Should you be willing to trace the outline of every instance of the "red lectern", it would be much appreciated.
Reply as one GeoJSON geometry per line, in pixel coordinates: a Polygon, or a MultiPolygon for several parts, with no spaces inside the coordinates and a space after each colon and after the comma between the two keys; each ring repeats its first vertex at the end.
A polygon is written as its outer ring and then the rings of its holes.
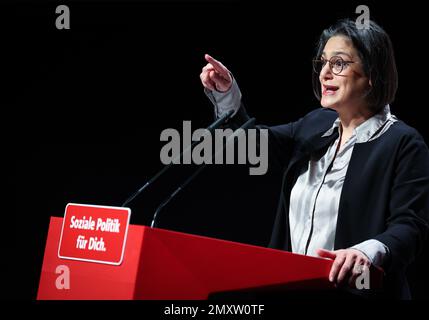
{"type": "Polygon", "coordinates": [[[51,217],[37,299],[43,300],[50,299],[158,299],[162,300],[207,299],[209,295],[221,292],[257,289],[263,287],[305,288],[314,289],[331,288],[328,277],[332,261],[287,252],[205,237],[135,225],[130,225],[122,263],[118,265],[110,265],[91,262],[62,259],[57,256],[63,218],[51,217]],[[56,282],[59,275],[56,271],[59,265],[65,267],[69,270],[70,283],[69,288],[58,288],[56,282]]]}

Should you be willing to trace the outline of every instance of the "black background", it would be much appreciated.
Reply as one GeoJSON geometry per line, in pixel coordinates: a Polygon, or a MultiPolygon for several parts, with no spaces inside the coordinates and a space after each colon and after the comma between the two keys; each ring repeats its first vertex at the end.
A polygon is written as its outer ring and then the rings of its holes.
{"type": "MultiPolygon", "coordinates": [[[[399,74],[399,90],[390,110],[399,118],[417,129],[428,142],[429,136],[426,117],[427,99],[427,56],[424,44],[427,32],[425,12],[422,6],[412,2],[387,4],[366,2],[314,3],[303,1],[291,3],[232,1],[142,1],[44,2],[17,2],[1,4],[2,21],[6,22],[2,30],[3,71],[2,98],[2,133],[5,185],[13,194],[6,193],[6,203],[11,204],[14,220],[12,250],[20,255],[7,263],[12,272],[13,289],[11,296],[18,299],[35,299],[50,216],[62,216],[68,202],[118,206],[162,167],[158,154],[163,144],[158,137],[165,128],[181,129],[183,120],[191,120],[193,128],[205,127],[213,121],[213,108],[203,92],[199,77],[206,52],[222,61],[233,73],[239,84],[249,113],[261,123],[271,125],[292,121],[318,106],[311,87],[311,65],[315,44],[322,30],[341,18],[358,16],[354,10],[359,3],[368,5],[373,19],[383,26],[390,35],[395,48],[399,74]],[[68,4],[71,14],[71,30],[57,30],[55,9],[58,4],[68,4]]],[[[265,246],[269,238],[280,189],[280,178],[273,176],[249,176],[247,167],[231,166],[210,166],[177,197],[162,213],[159,225],[163,228],[265,246]]],[[[175,167],[132,203],[132,223],[149,225],[156,206],[196,167],[183,165],[175,167]]],[[[426,287],[429,283],[425,270],[428,266],[428,249],[410,271],[415,298],[429,298],[426,287]]]]}

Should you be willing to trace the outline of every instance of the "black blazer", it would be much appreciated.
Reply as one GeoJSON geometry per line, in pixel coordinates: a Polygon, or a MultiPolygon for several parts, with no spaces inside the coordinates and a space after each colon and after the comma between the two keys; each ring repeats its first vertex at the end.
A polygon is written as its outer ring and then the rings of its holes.
{"type": "MultiPolygon", "coordinates": [[[[389,248],[390,254],[383,267],[386,275],[383,295],[405,299],[410,297],[406,275],[406,268],[420,252],[427,236],[429,228],[429,153],[428,148],[420,134],[414,129],[399,120],[377,139],[364,143],[356,143],[349,164],[340,199],[335,241],[335,249],[344,249],[369,239],[379,240],[389,248]]],[[[282,170],[283,178],[282,189],[272,235],[269,247],[290,251],[291,245],[288,220],[290,192],[299,175],[303,166],[307,165],[311,154],[327,151],[328,146],[339,136],[337,131],[329,137],[321,137],[329,129],[338,115],[335,111],[324,108],[318,108],[295,122],[273,127],[263,127],[269,130],[269,152],[270,171],[276,167],[282,170]]],[[[243,105],[231,121],[230,126],[237,127],[249,118],[243,105]]]]}

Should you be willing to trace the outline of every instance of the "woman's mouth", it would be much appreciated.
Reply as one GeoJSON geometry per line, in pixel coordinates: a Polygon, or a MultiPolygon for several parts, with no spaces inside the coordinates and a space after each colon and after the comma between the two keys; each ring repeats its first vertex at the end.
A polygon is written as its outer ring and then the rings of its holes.
{"type": "Polygon", "coordinates": [[[340,87],[329,85],[323,85],[323,90],[322,92],[323,96],[334,95],[339,88],[340,87]]]}

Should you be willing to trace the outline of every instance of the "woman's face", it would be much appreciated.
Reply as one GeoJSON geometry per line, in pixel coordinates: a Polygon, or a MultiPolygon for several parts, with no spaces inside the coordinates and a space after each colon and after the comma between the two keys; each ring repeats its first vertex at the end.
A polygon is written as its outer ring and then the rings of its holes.
{"type": "MultiPolygon", "coordinates": [[[[345,61],[353,61],[354,63],[345,64],[342,71],[338,75],[333,72],[327,62],[320,72],[319,78],[321,85],[321,106],[331,108],[337,111],[351,110],[356,108],[367,107],[365,99],[365,95],[370,87],[370,80],[365,76],[362,64],[357,51],[353,46],[351,40],[344,36],[333,36],[327,42],[324,48],[321,60],[330,60],[333,56],[340,57],[345,61]]],[[[342,63],[337,62],[337,67],[342,63]]],[[[338,74],[339,67],[335,70],[338,74]]]]}

